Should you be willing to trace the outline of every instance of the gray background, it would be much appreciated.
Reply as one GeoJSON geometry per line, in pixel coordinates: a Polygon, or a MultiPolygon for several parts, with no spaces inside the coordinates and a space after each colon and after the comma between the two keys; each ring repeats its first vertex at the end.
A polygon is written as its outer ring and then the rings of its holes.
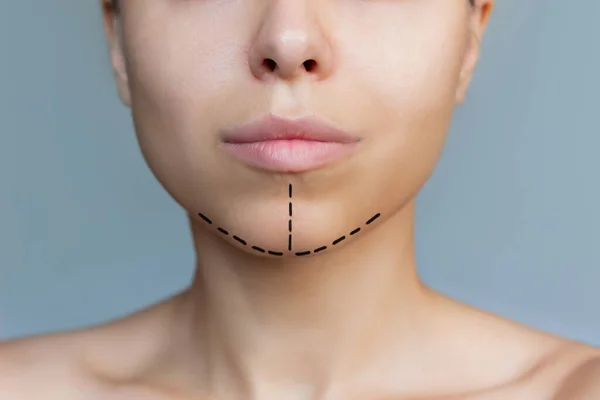
{"type": "MultiPolygon", "coordinates": [[[[482,60],[465,104],[457,110],[445,153],[434,175],[421,194],[418,212],[418,259],[425,282],[461,300],[538,328],[600,346],[600,181],[597,176],[600,169],[600,94],[599,0],[530,0],[500,0],[485,39],[482,60]]],[[[152,176],[141,157],[127,110],[118,102],[111,75],[96,1],[66,0],[0,0],[0,28],[0,339],[92,325],[133,311],[185,287],[190,279],[194,260],[185,215],[152,176]]]]}

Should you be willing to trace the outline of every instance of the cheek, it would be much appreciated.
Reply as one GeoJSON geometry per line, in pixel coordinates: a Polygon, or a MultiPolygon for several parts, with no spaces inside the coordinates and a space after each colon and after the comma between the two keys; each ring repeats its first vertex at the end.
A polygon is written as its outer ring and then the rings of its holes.
{"type": "MultiPolygon", "coordinates": [[[[141,150],[148,164],[161,183],[174,197],[189,196],[181,192],[183,187],[194,187],[211,177],[206,174],[195,173],[201,166],[214,164],[213,154],[209,151],[216,140],[216,136],[209,134],[219,128],[219,115],[227,109],[243,109],[235,104],[242,99],[239,95],[240,75],[246,62],[239,40],[224,34],[217,38],[209,33],[215,29],[213,21],[194,17],[194,24],[186,23],[175,18],[160,30],[149,23],[138,23],[127,38],[129,50],[127,54],[133,116],[141,150]]],[[[222,32],[236,32],[233,28],[224,27],[222,32]]]]}
{"type": "Polygon", "coordinates": [[[454,98],[460,69],[464,43],[464,23],[458,19],[452,24],[445,20],[431,20],[415,22],[401,21],[394,23],[385,20],[376,28],[355,30],[348,30],[348,37],[343,42],[348,45],[343,50],[343,57],[347,59],[345,66],[366,95],[372,105],[391,115],[398,115],[419,117],[446,108],[454,106],[454,98]],[[358,31],[370,31],[368,36],[359,34],[358,31]]]}
{"type": "Polygon", "coordinates": [[[190,115],[211,110],[211,105],[219,102],[219,97],[234,85],[234,72],[243,61],[240,52],[235,43],[229,43],[224,40],[217,41],[196,31],[188,34],[182,28],[171,30],[160,36],[153,38],[150,43],[133,44],[134,52],[130,52],[128,56],[132,90],[132,98],[150,103],[145,106],[153,107],[153,112],[174,116],[179,114],[190,115]]]}
{"type": "Polygon", "coordinates": [[[242,32],[248,25],[248,9],[250,2],[244,7],[236,2],[174,2],[158,1],[151,4],[137,5],[137,16],[124,19],[130,25],[125,29],[132,102],[137,101],[138,108],[143,108],[149,119],[169,119],[180,128],[198,130],[198,124],[211,124],[205,115],[212,115],[219,110],[219,105],[231,100],[228,95],[238,86],[247,61],[242,32]]]}
{"type": "Polygon", "coordinates": [[[435,167],[443,148],[455,104],[455,94],[458,83],[463,51],[464,28],[458,17],[454,24],[433,19],[428,22],[406,23],[403,29],[389,21],[372,28],[368,37],[358,33],[368,31],[361,29],[347,30],[347,37],[341,42],[349,45],[340,49],[343,69],[340,81],[352,82],[354,95],[344,107],[353,115],[360,115],[370,143],[369,160],[360,160],[364,175],[379,177],[379,184],[367,189],[377,193],[382,190],[380,198],[390,198],[384,195],[391,187],[397,198],[389,200],[395,204],[401,204],[415,193],[427,179],[435,167]]]}

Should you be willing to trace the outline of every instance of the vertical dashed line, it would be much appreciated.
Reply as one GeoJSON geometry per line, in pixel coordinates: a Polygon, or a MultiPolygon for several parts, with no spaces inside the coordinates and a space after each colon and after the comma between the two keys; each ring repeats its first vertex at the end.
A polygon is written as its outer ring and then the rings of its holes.
{"type": "Polygon", "coordinates": [[[292,185],[290,182],[289,187],[289,196],[290,200],[289,205],[289,217],[288,228],[289,232],[288,241],[288,251],[292,251],[292,185]]]}
{"type": "MultiPolygon", "coordinates": [[[[292,185],[290,182],[289,187],[289,215],[288,228],[289,232],[288,239],[288,250],[292,252],[292,185]]],[[[230,232],[221,227],[215,229],[225,236],[230,236],[236,241],[245,246],[249,244],[245,240],[235,235],[231,235],[230,232]]],[[[252,249],[261,253],[267,253],[274,256],[283,256],[284,253],[271,250],[266,250],[263,248],[256,246],[251,246],[252,249]]],[[[197,213],[208,225],[213,225],[213,221],[205,215],[201,213],[197,213]]],[[[369,225],[379,218],[382,214],[378,213],[367,221],[365,225],[369,225]]],[[[294,252],[295,256],[305,256],[311,254],[311,251],[294,252]]],[[[345,235],[335,240],[331,243],[334,246],[346,239],[345,235]]],[[[327,250],[328,246],[321,246],[312,252],[317,253],[327,250]]],[[[352,236],[360,232],[362,228],[357,227],[348,234],[352,236]]]]}

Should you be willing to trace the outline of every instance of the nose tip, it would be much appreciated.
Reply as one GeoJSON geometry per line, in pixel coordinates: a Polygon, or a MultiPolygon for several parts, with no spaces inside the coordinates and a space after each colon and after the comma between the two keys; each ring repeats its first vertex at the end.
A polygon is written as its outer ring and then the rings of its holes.
{"type": "Polygon", "coordinates": [[[258,79],[274,79],[289,80],[301,77],[310,77],[316,79],[321,79],[331,72],[332,51],[326,35],[318,22],[318,18],[313,13],[307,3],[299,2],[275,1],[272,6],[267,9],[250,50],[249,61],[252,74],[258,79]]]}

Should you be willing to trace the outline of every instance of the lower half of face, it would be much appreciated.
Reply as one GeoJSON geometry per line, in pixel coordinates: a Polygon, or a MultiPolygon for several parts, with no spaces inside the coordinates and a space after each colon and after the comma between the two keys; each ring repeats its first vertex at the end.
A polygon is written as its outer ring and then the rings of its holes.
{"type": "Polygon", "coordinates": [[[253,254],[268,257],[314,255],[338,245],[345,245],[398,211],[412,199],[430,175],[440,155],[451,118],[467,36],[468,9],[457,1],[440,0],[426,1],[329,1],[289,2],[273,0],[175,2],[131,0],[124,7],[124,42],[132,109],[140,146],[148,165],[166,190],[208,231],[253,254]],[[346,155],[320,167],[300,172],[273,171],[251,165],[223,150],[222,132],[270,114],[293,118],[310,115],[327,121],[361,139],[346,155]]]}

